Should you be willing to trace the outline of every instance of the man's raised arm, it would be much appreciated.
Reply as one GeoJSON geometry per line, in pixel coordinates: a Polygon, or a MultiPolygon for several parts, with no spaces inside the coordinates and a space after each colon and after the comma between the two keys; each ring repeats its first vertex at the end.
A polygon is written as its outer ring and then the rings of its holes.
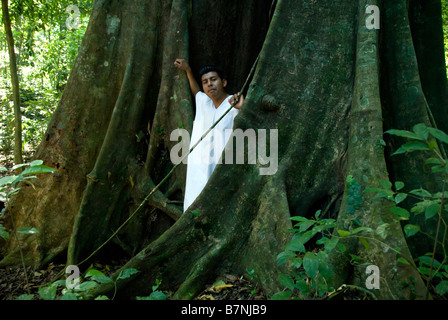
{"type": "Polygon", "coordinates": [[[184,59],[176,59],[174,63],[175,66],[180,69],[186,72],[189,82],[191,91],[194,97],[200,90],[200,88],[194,76],[190,66],[188,62],[184,59]]]}

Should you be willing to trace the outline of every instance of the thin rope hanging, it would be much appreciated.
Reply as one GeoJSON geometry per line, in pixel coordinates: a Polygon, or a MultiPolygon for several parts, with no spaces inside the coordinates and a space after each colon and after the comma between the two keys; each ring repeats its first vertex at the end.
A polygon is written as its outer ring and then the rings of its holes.
{"type": "MultiPolygon", "coordinates": [[[[231,105],[228,109],[201,137],[190,149],[187,154],[182,157],[181,159],[170,171],[153,189],[144,199],[140,204],[134,211],[118,228],[108,239],[95,250],[86,258],[77,265],[80,265],[86,262],[90,259],[97,253],[115,237],[140,211],[148,201],[149,199],[173,173],[180,165],[191,153],[197,146],[216,126],[234,107],[238,103],[239,99],[231,105]]],[[[250,79],[254,72],[260,56],[260,53],[259,53],[240,92],[238,94],[238,98],[241,96],[241,93],[245,91],[250,79]]]]}

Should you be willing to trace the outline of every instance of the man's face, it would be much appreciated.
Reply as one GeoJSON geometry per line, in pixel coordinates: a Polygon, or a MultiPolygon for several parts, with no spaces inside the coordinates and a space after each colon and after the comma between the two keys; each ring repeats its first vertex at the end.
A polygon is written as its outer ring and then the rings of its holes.
{"type": "Polygon", "coordinates": [[[204,74],[201,78],[202,85],[203,87],[204,93],[212,99],[218,99],[225,95],[226,93],[224,89],[226,87],[227,83],[226,79],[222,80],[219,76],[218,73],[214,71],[204,74]]]}

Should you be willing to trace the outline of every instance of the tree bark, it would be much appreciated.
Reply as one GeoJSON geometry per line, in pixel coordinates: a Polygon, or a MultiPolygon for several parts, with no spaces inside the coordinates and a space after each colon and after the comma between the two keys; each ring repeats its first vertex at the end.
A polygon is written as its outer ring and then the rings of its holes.
{"type": "MultiPolygon", "coordinates": [[[[372,188],[380,186],[380,180],[389,181],[389,176],[384,151],[380,143],[383,137],[384,127],[382,119],[382,101],[380,91],[380,47],[379,31],[367,29],[365,19],[359,19],[356,54],[356,62],[353,98],[350,113],[350,122],[347,168],[347,172],[360,183],[363,188],[372,188]]],[[[373,234],[374,240],[369,241],[368,249],[356,240],[345,241],[350,253],[356,252],[368,264],[377,266],[382,273],[380,288],[375,294],[379,299],[403,299],[411,297],[410,287],[405,290],[402,284],[403,280],[409,284],[412,278],[419,279],[419,275],[411,265],[407,265],[397,262],[397,249],[407,260],[412,261],[412,257],[409,250],[399,222],[390,212],[391,204],[386,200],[364,194],[362,198],[362,206],[353,211],[353,204],[355,197],[354,190],[347,184],[338,218],[338,225],[342,230],[356,217],[362,226],[368,226],[375,230],[382,224],[387,223],[389,228],[387,238],[383,238],[377,234],[373,234]]],[[[336,256],[333,252],[332,256],[336,275],[335,286],[345,283],[350,276],[356,285],[364,287],[365,279],[365,264],[354,268],[349,264],[350,259],[348,255],[344,257],[336,256]]],[[[360,1],[358,16],[362,17],[368,5],[380,5],[380,1],[360,1]]],[[[415,290],[417,298],[425,298],[425,288],[421,280],[417,280],[415,290]]]]}
{"type": "Polygon", "coordinates": [[[12,33],[11,22],[9,12],[8,4],[8,0],[2,0],[2,9],[3,19],[7,43],[8,43],[9,60],[11,79],[13,91],[14,113],[15,119],[14,142],[14,160],[15,164],[19,164],[23,163],[22,150],[22,127],[21,110],[20,108],[21,104],[20,95],[19,82],[16,58],[14,42],[14,38],[12,33]]]}
{"type": "MultiPolygon", "coordinates": [[[[439,185],[420,170],[421,157],[389,156],[401,141],[389,138],[387,148],[382,147],[383,131],[392,128],[409,129],[418,122],[431,123],[431,113],[438,122],[446,116],[446,108],[432,108],[447,97],[446,84],[431,89],[431,80],[419,61],[435,55],[432,65],[442,79],[440,49],[421,51],[429,43],[444,48],[438,37],[427,39],[423,36],[435,25],[421,22],[441,11],[434,1],[418,14],[421,19],[413,18],[423,1],[342,1],[335,5],[333,1],[262,1],[252,0],[237,2],[189,0],[158,1],[103,1],[95,3],[90,23],[64,94],[36,156],[59,169],[55,175],[40,179],[36,193],[22,192],[11,202],[8,212],[24,225],[36,226],[43,235],[25,240],[28,262],[37,265],[49,262],[68,248],[68,264],[78,264],[110,236],[172,167],[168,154],[177,141],[170,141],[169,133],[180,127],[191,131],[194,112],[186,75],[172,66],[176,57],[188,58],[195,70],[204,63],[220,64],[227,70],[232,90],[238,91],[259,52],[260,58],[242,109],[233,126],[241,129],[268,130],[268,139],[275,139],[270,130],[278,130],[278,169],[274,175],[260,175],[262,164],[218,165],[203,192],[183,215],[181,207],[185,181],[185,166],[181,166],[163,187],[150,198],[148,206],[116,237],[103,256],[117,256],[117,247],[133,258],[122,268],[136,268],[140,273],[118,283],[118,297],[125,298],[147,294],[157,278],[176,291],[174,299],[190,299],[199,293],[205,282],[225,272],[244,273],[246,269],[254,269],[265,292],[269,295],[281,289],[277,276],[288,267],[278,268],[276,258],[290,238],[291,216],[313,216],[317,209],[328,209],[328,217],[337,217],[339,226],[344,227],[355,217],[365,226],[373,228],[388,222],[389,230],[385,238],[372,237],[369,250],[355,242],[347,242],[347,255],[332,255],[335,284],[350,283],[364,286],[365,268],[351,266],[347,257],[350,252],[381,269],[381,289],[374,294],[383,299],[423,298],[425,293],[422,280],[412,267],[397,263],[397,250],[411,261],[414,253],[432,247],[431,241],[423,240],[421,248],[406,240],[399,224],[385,202],[361,193],[366,188],[379,186],[380,180],[403,181],[410,187],[423,183],[435,189],[439,185]],[[381,29],[366,28],[366,5],[378,5],[381,13],[381,29]],[[415,293],[402,287],[415,278],[415,293]],[[352,189],[347,180],[350,175],[361,189],[352,189]],[[355,194],[358,202],[355,209],[352,205],[355,194]],[[43,199],[34,206],[35,197],[43,199]]],[[[11,240],[0,265],[12,264],[18,259],[11,240]]],[[[115,290],[114,285],[103,285],[90,295],[109,294],[115,290]]]]}

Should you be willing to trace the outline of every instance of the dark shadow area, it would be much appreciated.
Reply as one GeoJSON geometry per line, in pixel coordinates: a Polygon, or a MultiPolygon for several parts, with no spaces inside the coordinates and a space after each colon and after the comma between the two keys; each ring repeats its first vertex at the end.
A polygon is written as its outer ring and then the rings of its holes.
{"type": "Polygon", "coordinates": [[[226,75],[228,82],[227,93],[235,93],[240,90],[256,58],[262,47],[269,26],[272,13],[276,2],[271,0],[224,1],[192,0],[192,14],[190,25],[190,64],[197,78],[200,68],[205,65],[215,65],[220,66],[226,75]]]}

